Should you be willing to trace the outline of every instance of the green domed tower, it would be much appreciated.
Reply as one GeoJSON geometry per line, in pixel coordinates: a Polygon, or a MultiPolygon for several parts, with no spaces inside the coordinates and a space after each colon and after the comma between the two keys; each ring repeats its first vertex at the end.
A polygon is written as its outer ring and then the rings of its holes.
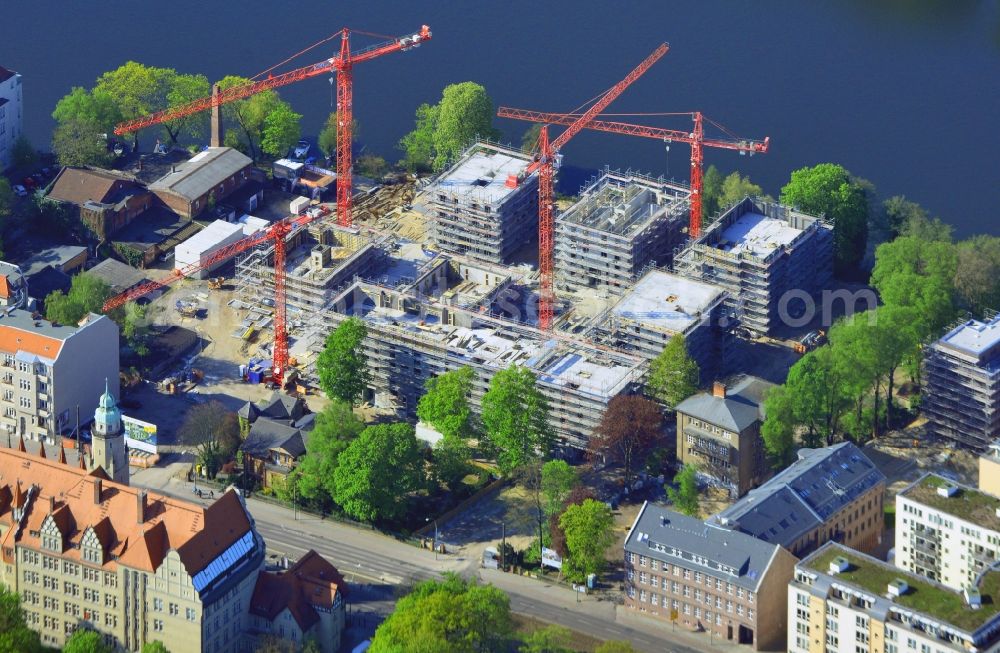
{"type": "Polygon", "coordinates": [[[122,425],[121,413],[114,397],[111,393],[106,379],[106,392],[100,397],[98,408],[96,409],[92,434],[91,459],[88,468],[92,470],[100,466],[113,481],[128,485],[129,481],[129,469],[122,425]]]}

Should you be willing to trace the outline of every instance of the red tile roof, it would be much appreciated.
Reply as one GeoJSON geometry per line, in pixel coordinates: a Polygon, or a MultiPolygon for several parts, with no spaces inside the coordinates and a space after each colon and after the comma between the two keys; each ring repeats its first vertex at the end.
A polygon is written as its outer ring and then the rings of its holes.
{"type": "Polygon", "coordinates": [[[107,203],[117,201],[118,189],[131,188],[138,190],[140,187],[129,179],[117,174],[107,171],[82,168],[74,168],[66,167],[56,177],[48,194],[49,198],[78,205],[82,205],[89,201],[101,203],[107,203]]]}
{"type": "Polygon", "coordinates": [[[100,467],[92,473],[51,459],[11,449],[1,449],[0,454],[0,523],[10,526],[14,524],[14,509],[20,504],[28,506],[23,529],[8,528],[0,543],[3,557],[10,561],[16,540],[17,545],[40,549],[39,529],[46,517],[52,513],[63,533],[65,544],[63,558],[79,558],[80,550],[71,546],[78,543],[91,526],[105,547],[104,568],[115,569],[118,563],[147,571],[156,571],[169,549],[177,550],[188,573],[193,576],[253,527],[238,495],[234,492],[226,492],[208,508],[164,495],[146,492],[145,507],[140,518],[139,507],[142,490],[110,481],[100,467]],[[11,494],[12,501],[3,501],[6,492],[11,494]],[[32,497],[27,501],[28,489],[34,487],[32,497]]]}
{"type": "Polygon", "coordinates": [[[308,631],[320,618],[314,606],[324,609],[332,608],[339,592],[346,588],[343,577],[335,567],[312,549],[286,572],[260,572],[251,601],[250,612],[273,621],[283,610],[288,609],[303,632],[308,631]]]}

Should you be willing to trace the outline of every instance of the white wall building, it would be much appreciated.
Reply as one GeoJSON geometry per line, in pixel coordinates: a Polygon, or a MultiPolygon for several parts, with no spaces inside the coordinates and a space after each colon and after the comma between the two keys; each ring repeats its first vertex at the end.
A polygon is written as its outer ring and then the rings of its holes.
{"type": "MultiPolygon", "coordinates": [[[[210,256],[226,246],[244,238],[244,225],[240,223],[231,223],[221,220],[215,220],[204,229],[187,240],[177,245],[175,249],[175,269],[181,270],[191,265],[204,265],[210,256]]],[[[190,276],[201,279],[206,278],[211,271],[221,265],[225,261],[220,261],[210,267],[203,268],[196,274],[190,276]]]]}
{"type": "Polygon", "coordinates": [[[21,75],[15,72],[0,66],[0,172],[7,169],[13,165],[13,145],[22,132],[22,102],[21,75]]]}
{"type": "Polygon", "coordinates": [[[897,496],[895,534],[896,566],[937,581],[957,591],[974,584],[978,576],[1000,559],[1000,498],[933,474],[927,474],[906,488],[897,496]]]}

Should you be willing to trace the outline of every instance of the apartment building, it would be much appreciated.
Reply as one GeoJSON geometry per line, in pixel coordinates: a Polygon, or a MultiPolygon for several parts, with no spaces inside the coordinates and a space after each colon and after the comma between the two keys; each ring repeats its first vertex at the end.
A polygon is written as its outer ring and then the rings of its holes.
{"type": "Polygon", "coordinates": [[[90,314],[78,325],[61,325],[49,322],[26,311],[8,309],[0,314],[0,410],[0,421],[9,437],[22,436],[30,440],[53,436],[75,426],[77,411],[86,417],[98,403],[104,389],[99,380],[108,379],[112,396],[119,397],[119,335],[117,326],[108,317],[90,314]]]}
{"type": "Polygon", "coordinates": [[[5,310],[9,308],[27,308],[29,300],[27,284],[24,273],[18,265],[0,261],[0,310],[5,310]]]}
{"type": "Polygon", "coordinates": [[[184,642],[184,650],[235,652],[246,625],[249,602],[266,551],[238,492],[228,491],[208,508],[107,480],[101,470],[90,472],[47,458],[7,448],[0,451],[0,580],[20,593],[29,626],[41,633],[43,644],[59,648],[76,628],[91,628],[102,633],[106,642],[121,650],[138,651],[147,641],[184,642]]]}
{"type": "Polygon", "coordinates": [[[886,478],[860,449],[849,441],[821,449],[800,449],[794,463],[732,505],[706,520],[711,524],[745,533],[766,542],[779,544],[798,558],[804,557],[828,541],[839,542],[859,551],[874,552],[882,542],[884,529],[883,498],[886,487],[886,478]]]}
{"type": "Polygon", "coordinates": [[[413,284],[395,287],[357,281],[338,296],[324,316],[329,320],[329,328],[352,316],[363,320],[367,328],[364,349],[373,382],[367,397],[379,406],[393,406],[413,418],[427,378],[467,365],[477,372],[470,402],[477,410],[494,372],[515,365],[526,367],[536,375],[538,387],[548,401],[550,426],[567,453],[584,450],[610,399],[638,387],[645,373],[646,360],[607,348],[598,348],[580,339],[542,332],[536,328],[490,314],[495,301],[502,298],[510,278],[464,263],[452,282],[454,269],[451,264],[426,266],[413,284]]]}
{"type": "Polygon", "coordinates": [[[768,479],[772,472],[760,434],[760,426],[764,418],[763,402],[765,394],[774,384],[753,376],[745,376],[729,388],[723,382],[714,382],[711,393],[699,393],[684,400],[675,407],[677,423],[676,457],[680,464],[694,463],[698,465],[700,473],[727,490],[735,497],[742,496],[768,479]]]}
{"type": "Polygon", "coordinates": [[[725,306],[725,291],[718,286],[689,279],[658,269],[653,269],[646,272],[637,283],[627,289],[616,303],[593,320],[594,328],[589,335],[599,342],[621,348],[651,361],[656,358],[674,335],[683,335],[689,356],[698,363],[702,383],[710,383],[721,374],[725,363],[731,360],[732,333],[736,322],[728,318],[725,306]]]}
{"type": "Polygon", "coordinates": [[[22,133],[22,78],[20,74],[0,66],[0,173],[13,165],[13,152],[14,144],[22,133]]]}
{"type": "Polygon", "coordinates": [[[806,298],[826,288],[832,274],[833,260],[833,242],[832,227],[819,218],[805,214],[779,204],[752,198],[747,198],[725,212],[697,238],[675,257],[674,268],[682,276],[722,286],[728,293],[728,305],[734,312],[742,327],[755,334],[770,335],[781,325],[784,313],[793,319],[802,316],[806,309],[806,298]]]}
{"type": "Polygon", "coordinates": [[[715,527],[700,520],[645,502],[625,540],[626,607],[692,630],[708,630],[713,638],[751,646],[756,650],[782,650],[786,639],[785,622],[788,584],[792,578],[796,559],[779,545],[765,542],[740,532],[715,527]]]}
{"type": "Polygon", "coordinates": [[[556,217],[554,244],[555,281],[557,288],[617,295],[629,288],[647,266],[670,266],[673,250],[681,244],[689,206],[690,190],[685,187],[636,174],[606,171],[581,190],[580,200],[556,217]]]}
{"type": "Polygon", "coordinates": [[[508,262],[516,251],[536,239],[538,207],[537,174],[525,175],[525,170],[531,162],[530,156],[516,149],[482,141],[472,146],[426,190],[430,208],[430,238],[441,250],[492,263],[508,262]]]}
{"type": "Polygon", "coordinates": [[[975,586],[959,591],[902,570],[875,558],[831,541],[796,565],[793,580],[789,583],[787,605],[788,633],[786,650],[792,653],[995,653],[1000,650],[1000,571],[991,571],[981,576],[975,586]]]}
{"type": "Polygon", "coordinates": [[[921,411],[928,419],[931,432],[975,451],[983,451],[1000,436],[1000,314],[987,322],[970,320],[953,329],[938,341],[925,348],[924,366],[926,371],[926,386],[922,394],[921,411]]]}
{"type": "Polygon", "coordinates": [[[897,495],[895,532],[896,546],[896,565],[956,590],[960,590],[974,585],[978,577],[1000,560],[1000,498],[934,474],[926,474],[897,495]]]}

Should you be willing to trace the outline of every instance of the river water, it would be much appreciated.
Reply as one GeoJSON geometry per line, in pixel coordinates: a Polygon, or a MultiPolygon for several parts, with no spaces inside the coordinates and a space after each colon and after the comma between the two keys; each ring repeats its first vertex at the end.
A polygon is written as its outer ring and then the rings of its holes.
{"type": "MultiPolygon", "coordinates": [[[[701,111],[743,137],[772,137],[769,154],[748,159],[729,151],[707,150],[706,161],[725,171],[738,168],[775,196],[793,168],[827,161],[837,162],[875,183],[882,195],[904,194],[956,226],[959,235],[1000,231],[996,217],[1000,203],[1000,7],[997,0],[756,0],[473,2],[369,1],[365,2],[173,0],[159,3],[131,1],[10,0],[0,25],[0,64],[24,74],[25,130],[35,144],[47,145],[53,124],[50,114],[55,102],[74,85],[91,86],[98,75],[130,59],[218,78],[230,73],[251,76],[344,26],[392,35],[407,33],[425,23],[433,27],[434,40],[420,49],[367,62],[355,68],[355,111],[364,147],[389,159],[399,158],[394,143],[412,126],[414,109],[420,102],[435,102],[445,84],[472,79],[483,83],[498,105],[567,112],[617,81],[661,41],[669,41],[672,50],[607,110],[618,113],[701,111]]],[[[564,148],[566,167],[592,169],[608,165],[688,178],[688,148],[615,135],[582,133],[564,148]]],[[[315,78],[280,90],[303,116],[303,132],[315,135],[331,108],[331,85],[315,78]]],[[[690,122],[683,119],[648,116],[622,119],[684,129],[690,122]]],[[[518,142],[526,124],[498,121],[509,139],[518,142]]],[[[328,57],[334,50],[320,47],[296,61],[302,65],[328,57]]],[[[580,175],[563,174],[564,190],[574,191],[580,175]]],[[[358,35],[355,47],[373,42],[358,35]]]]}

